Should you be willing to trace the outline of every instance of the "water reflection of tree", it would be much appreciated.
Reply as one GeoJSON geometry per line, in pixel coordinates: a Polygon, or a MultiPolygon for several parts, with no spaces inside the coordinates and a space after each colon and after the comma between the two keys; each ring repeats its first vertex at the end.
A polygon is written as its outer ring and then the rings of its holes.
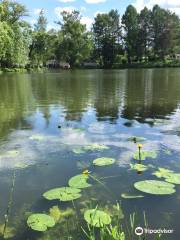
{"type": "Polygon", "coordinates": [[[24,128],[29,127],[27,128],[31,128],[31,127],[24,119],[23,113],[28,109],[32,108],[32,104],[31,104],[33,97],[32,99],[31,83],[24,76],[19,74],[13,75],[9,74],[5,75],[4,74],[0,76],[0,137],[4,137],[13,129],[15,129],[19,127],[24,128]]]}
{"type": "Polygon", "coordinates": [[[144,70],[131,70],[127,72],[126,81],[126,93],[125,106],[122,112],[123,117],[131,120],[136,118],[139,122],[146,122],[146,119],[151,118],[165,118],[169,115],[174,112],[177,107],[180,100],[180,82],[177,80],[180,76],[178,69],[154,69],[144,70]]]}
{"type": "Polygon", "coordinates": [[[108,119],[113,122],[117,120],[119,116],[119,107],[124,103],[122,103],[124,88],[124,76],[117,72],[105,71],[100,74],[98,79],[97,80],[96,84],[99,84],[94,87],[96,95],[95,98],[94,106],[96,110],[96,112],[97,120],[102,121],[108,119]]]}

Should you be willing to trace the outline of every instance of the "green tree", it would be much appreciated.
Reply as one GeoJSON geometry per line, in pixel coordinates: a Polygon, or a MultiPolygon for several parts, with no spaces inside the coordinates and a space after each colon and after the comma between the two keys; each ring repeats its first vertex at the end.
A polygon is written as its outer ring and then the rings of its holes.
{"type": "Polygon", "coordinates": [[[0,59],[1,66],[7,67],[20,66],[26,66],[24,65],[28,62],[29,42],[30,44],[29,26],[23,19],[22,21],[22,17],[27,15],[27,13],[26,8],[22,5],[18,3],[11,1],[10,1],[5,0],[0,3],[0,30],[1,34],[0,41],[1,42],[0,59]]]}
{"type": "Polygon", "coordinates": [[[64,12],[62,12],[62,16],[63,20],[64,21],[57,23],[61,25],[61,33],[59,33],[59,37],[60,37],[56,52],[56,56],[58,60],[64,60],[70,63],[71,66],[80,65],[85,59],[89,58],[91,52],[92,46],[91,35],[90,33],[86,31],[86,26],[82,24],[81,23],[80,19],[81,21],[80,13],[77,11],[73,11],[72,13],[64,12]]]}
{"type": "Polygon", "coordinates": [[[107,14],[98,14],[95,19],[95,23],[93,25],[94,40],[96,56],[97,56],[100,63],[102,65],[106,68],[112,67],[119,52],[119,45],[121,37],[120,21],[120,17],[117,10],[112,10],[107,14]]]}
{"type": "Polygon", "coordinates": [[[153,48],[155,57],[157,57],[161,59],[164,59],[165,55],[166,55],[172,52],[173,47],[176,45],[178,37],[177,34],[179,26],[179,18],[173,13],[168,10],[163,9],[161,8],[157,5],[156,4],[153,8],[152,13],[153,36],[153,48]]]}
{"type": "Polygon", "coordinates": [[[140,59],[141,60],[144,55],[146,61],[147,61],[149,52],[150,51],[150,47],[152,42],[152,31],[151,14],[151,10],[149,10],[145,7],[140,13],[138,20],[139,27],[138,32],[138,45],[137,49],[138,59],[140,59]]]}
{"type": "Polygon", "coordinates": [[[126,10],[124,15],[122,17],[122,24],[124,29],[125,35],[124,33],[125,48],[127,53],[128,59],[128,63],[131,63],[133,57],[137,56],[137,52],[138,34],[139,29],[138,20],[138,15],[137,11],[135,7],[131,5],[129,5],[126,10]]]}
{"type": "Polygon", "coordinates": [[[47,25],[47,20],[45,16],[44,17],[44,12],[42,9],[39,14],[39,16],[37,22],[34,27],[34,31],[32,33],[32,42],[30,46],[30,51],[29,55],[30,59],[32,65],[40,66],[45,65],[47,58],[47,53],[49,45],[48,37],[49,37],[46,31],[47,25]]]}
{"type": "Polygon", "coordinates": [[[47,24],[47,20],[45,16],[44,15],[44,11],[42,8],[39,14],[38,21],[37,19],[37,24],[35,24],[34,28],[35,32],[46,32],[47,24]]]}

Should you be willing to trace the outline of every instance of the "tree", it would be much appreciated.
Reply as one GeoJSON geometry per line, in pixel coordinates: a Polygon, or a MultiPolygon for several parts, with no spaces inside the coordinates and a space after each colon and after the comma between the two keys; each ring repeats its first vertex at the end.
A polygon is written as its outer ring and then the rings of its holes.
{"type": "Polygon", "coordinates": [[[151,15],[151,10],[149,10],[145,7],[140,13],[138,20],[139,27],[138,34],[138,45],[137,49],[138,59],[140,59],[141,60],[144,55],[146,62],[149,52],[152,41],[152,32],[151,15]]]}
{"type": "Polygon", "coordinates": [[[86,26],[82,24],[81,25],[80,19],[81,21],[80,13],[77,11],[73,11],[72,13],[64,12],[62,12],[62,16],[63,20],[64,21],[57,23],[61,25],[61,32],[59,35],[62,40],[57,47],[56,51],[57,55],[56,56],[58,60],[64,60],[70,63],[71,66],[79,65],[81,64],[83,60],[87,59],[90,55],[90,54],[92,47],[91,37],[90,33],[86,31],[86,26]]]}
{"type": "Polygon", "coordinates": [[[161,8],[157,5],[156,4],[153,8],[152,13],[153,37],[153,48],[155,57],[159,57],[160,59],[164,59],[165,55],[171,53],[173,48],[176,43],[178,38],[177,36],[179,25],[179,20],[178,16],[168,10],[163,9],[161,8]]]}
{"type": "Polygon", "coordinates": [[[35,32],[46,32],[47,24],[47,20],[45,16],[44,15],[44,11],[42,8],[39,14],[38,21],[37,19],[37,24],[35,24],[34,28],[35,32]]]}
{"type": "Polygon", "coordinates": [[[25,21],[21,19],[22,17],[27,15],[27,13],[26,8],[22,5],[15,2],[5,0],[0,3],[0,43],[1,47],[0,54],[0,62],[2,66],[6,67],[21,66],[25,66],[25,65],[28,61],[28,56],[30,39],[29,30],[29,26],[25,21]]]}
{"type": "Polygon", "coordinates": [[[125,33],[124,36],[125,44],[125,48],[127,53],[128,59],[128,63],[131,63],[132,59],[132,57],[137,56],[138,33],[139,29],[138,22],[138,15],[137,11],[135,7],[131,5],[129,5],[126,10],[124,15],[122,17],[122,22],[125,33]]]}
{"type": "Polygon", "coordinates": [[[16,2],[7,0],[3,0],[0,4],[0,21],[5,22],[6,22],[11,25],[17,22],[21,23],[22,21],[22,17],[27,16],[27,10],[25,6],[16,2]]]}
{"type": "Polygon", "coordinates": [[[45,65],[47,58],[47,51],[49,46],[49,42],[48,35],[46,32],[47,24],[47,20],[44,15],[44,11],[42,9],[39,14],[39,16],[37,22],[34,27],[34,31],[32,33],[32,42],[30,48],[30,52],[29,57],[30,55],[31,64],[35,64],[37,66],[45,65]]]}
{"type": "Polygon", "coordinates": [[[95,19],[95,23],[93,24],[93,28],[94,40],[95,46],[96,56],[98,56],[99,62],[106,68],[112,67],[119,52],[119,45],[121,36],[120,21],[120,17],[117,10],[112,10],[107,14],[98,14],[95,19]]]}

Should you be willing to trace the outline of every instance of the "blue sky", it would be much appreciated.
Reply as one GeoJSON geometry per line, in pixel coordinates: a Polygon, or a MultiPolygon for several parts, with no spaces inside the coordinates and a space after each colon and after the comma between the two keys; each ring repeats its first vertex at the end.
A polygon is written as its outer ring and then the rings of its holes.
{"type": "Polygon", "coordinates": [[[107,12],[112,9],[118,9],[121,16],[123,14],[126,8],[129,4],[133,4],[139,11],[145,6],[151,9],[153,5],[158,4],[164,8],[168,8],[173,11],[180,15],[180,0],[18,0],[18,2],[23,3],[28,8],[30,16],[26,19],[32,24],[35,23],[39,13],[40,9],[44,9],[46,16],[48,20],[48,29],[55,27],[54,21],[60,20],[60,12],[64,10],[69,11],[76,9],[80,11],[82,16],[82,23],[86,24],[89,29],[91,25],[94,17],[97,13],[102,12],[107,12]]]}

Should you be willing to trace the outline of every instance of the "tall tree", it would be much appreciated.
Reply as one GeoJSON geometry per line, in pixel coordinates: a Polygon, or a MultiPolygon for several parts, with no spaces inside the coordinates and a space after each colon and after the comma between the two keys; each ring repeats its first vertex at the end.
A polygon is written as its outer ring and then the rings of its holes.
{"type": "Polygon", "coordinates": [[[138,34],[138,45],[137,49],[138,59],[140,59],[141,60],[144,55],[146,62],[148,58],[147,59],[150,49],[150,48],[152,41],[152,31],[151,14],[151,10],[148,10],[146,6],[143,10],[141,10],[138,20],[139,27],[138,34]]]}
{"type": "Polygon", "coordinates": [[[117,10],[112,10],[107,14],[98,14],[95,19],[95,23],[93,25],[94,40],[95,46],[95,50],[99,59],[100,64],[104,66],[106,68],[112,67],[119,52],[119,45],[121,37],[120,21],[120,17],[117,10]]]}
{"type": "Polygon", "coordinates": [[[30,55],[31,64],[38,66],[46,65],[48,46],[49,48],[49,42],[48,35],[46,32],[47,24],[47,20],[45,16],[44,15],[44,10],[42,9],[39,14],[39,16],[37,22],[34,26],[34,30],[32,34],[32,42],[30,48],[30,52],[29,57],[30,55]]]}
{"type": "Polygon", "coordinates": [[[122,17],[122,22],[125,34],[124,33],[125,47],[127,53],[128,59],[128,63],[131,63],[132,59],[132,57],[137,56],[137,47],[139,26],[138,25],[138,15],[137,11],[135,7],[131,5],[129,5],[126,10],[125,13],[122,17]]]}
{"type": "Polygon", "coordinates": [[[37,19],[37,24],[35,24],[34,29],[36,32],[46,32],[47,24],[47,20],[44,14],[44,10],[42,8],[39,14],[38,21],[37,19]]]}
{"type": "Polygon", "coordinates": [[[56,53],[58,53],[57,58],[60,60],[64,60],[70,63],[71,66],[77,65],[81,64],[83,60],[87,59],[90,55],[91,49],[92,47],[91,36],[86,30],[86,26],[82,24],[81,23],[81,19],[80,14],[78,11],[74,11],[70,13],[64,11],[62,14],[63,21],[58,23],[61,25],[61,34],[58,36],[62,37],[62,41],[60,43],[57,47],[57,49],[56,53]]]}
{"type": "Polygon", "coordinates": [[[157,5],[156,4],[153,8],[152,13],[153,34],[153,45],[154,53],[155,57],[159,57],[160,59],[164,59],[165,55],[166,55],[172,52],[173,47],[176,43],[178,38],[177,34],[179,27],[179,18],[173,13],[168,10],[163,9],[161,8],[157,5]]]}

